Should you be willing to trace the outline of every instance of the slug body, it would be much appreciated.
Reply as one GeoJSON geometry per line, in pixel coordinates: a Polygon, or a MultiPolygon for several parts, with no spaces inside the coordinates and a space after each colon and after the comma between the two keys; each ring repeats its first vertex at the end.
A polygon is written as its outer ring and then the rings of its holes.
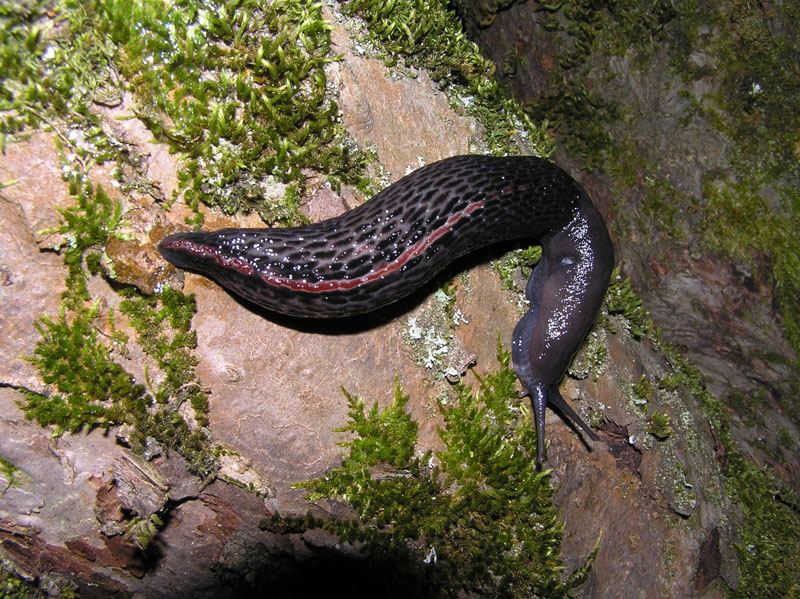
{"type": "Polygon", "coordinates": [[[538,437],[537,459],[544,462],[544,409],[551,403],[593,438],[597,437],[559,395],[557,385],[595,318],[606,291],[614,261],[613,248],[603,219],[581,188],[568,174],[548,161],[532,157],[457,156],[423,167],[393,184],[356,209],[320,223],[293,228],[225,229],[213,232],[189,232],[168,236],[158,245],[162,256],[178,267],[197,271],[255,304],[286,315],[316,318],[343,317],[372,311],[414,292],[458,257],[495,242],[525,238],[539,241],[543,249],[542,258],[532,275],[525,292],[532,305],[513,331],[512,360],[516,372],[533,403],[538,437]]]}

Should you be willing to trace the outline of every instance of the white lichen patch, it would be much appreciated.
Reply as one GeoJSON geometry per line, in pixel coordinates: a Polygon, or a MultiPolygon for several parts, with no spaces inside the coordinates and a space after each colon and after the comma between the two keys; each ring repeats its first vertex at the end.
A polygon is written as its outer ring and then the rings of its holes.
{"type": "Polygon", "coordinates": [[[408,317],[403,335],[405,340],[412,349],[415,362],[432,373],[435,380],[446,379],[451,382],[458,382],[472,360],[461,346],[454,342],[454,329],[458,324],[467,322],[467,318],[461,311],[453,309],[453,294],[445,288],[436,291],[432,298],[408,317]]]}
{"type": "Polygon", "coordinates": [[[267,483],[251,466],[248,461],[238,454],[232,453],[224,453],[220,458],[219,476],[223,479],[248,489],[262,496],[267,497],[273,495],[272,490],[267,483]]]}

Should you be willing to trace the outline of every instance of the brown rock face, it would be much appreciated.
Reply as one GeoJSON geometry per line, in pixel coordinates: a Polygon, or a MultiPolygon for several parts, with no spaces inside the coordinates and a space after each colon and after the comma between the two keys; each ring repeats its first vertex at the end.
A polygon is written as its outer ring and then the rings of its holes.
{"type": "MultiPolygon", "coordinates": [[[[623,114],[606,129],[622,148],[636,148],[634,157],[629,150],[618,149],[620,164],[648,164],[647,171],[637,171],[635,183],[617,183],[612,194],[609,177],[579,177],[600,206],[615,206],[619,234],[615,239],[618,261],[667,340],[679,344],[706,378],[709,390],[732,407],[734,435],[752,462],[773,468],[795,492],[800,492],[800,454],[796,451],[800,434],[793,406],[797,394],[796,353],[784,338],[781,319],[773,305],[771,283],[754,268],[736,264],[732,259],[709,250],[700,238],[705,225],[700,216],[709,200],[704,189],[705,180],[737,180],[735,146],[693,104],[719,92],[722,70],[713,65],[716,58],[695,49],[691,59],[708,70],[688,81],[675,69],[664,43],[654,43],[646,65],[637,64],[635,47],[623,55],[605,56],[601,50],[587,58],[587,76],[578,83],[623,114]],[[688,208],[680,200],[657,209],[647,191],[653,180],[666,181],[679,197],[697,198],[696,207],[688,208]],[[782,442],[777,432],[783,430],[793,442],[782,442]],[[672,234],[670,221],[678,232],[672,234]]],[[[559,91],[549,82],[555,79],[573,80],[575,73],[560,67],[558,53],[562,36],[545,26],[546,14],[533,3],[515,3],[505,12],[493,4],[488,14],[480,8],[485,3],[466,2],[466,9],[492,25],[475,30],[475,40],[493,61],[517,100],[531,104],[559,91]]],[[[766,186],[759,191],[767,198],[775,192],[766,186]]],[[[766,264],[765,257],[755,256],[754,264],[766,264]]],[[[775,32],[784,27],[776,22],[769,26],[775,32]]]]}
{"type": "MultiPolygon", "coordinates": [[[[51,136],[45,133],[12,145],[0,160],[2,180],[20,179],[0,196],[0,298],[5,335],[0,342],[0,456],[15,466],[14,482],[0,473],[0,556],[28,578],[73,583],[81,597],[159,598],[321,594],[339,588],[358,595],[354,580],[373,595],[404,596],[404,583],[391,564],[375,563],[319,529],[302,534],[272,526],[272,515],[351,518],[345,507],[328,502],[311,505],[291,484],[323,474],[340,463],[342,434],[333,431],[347,422],[347,404],[340,387],[386,406],[396,377],[412,398],[407,407],[420,425],[420,449],[437,448],[439,419],[434,398],[450,387],[442,373],[425,364],[430,357],[409,341],[411,322],[424,323],[437,308],[436,284],[401,306],[348,323],[298,325],[243,304],[202,276],[173,273],[154,251],[154,245],[166,232],[183,227],[184,212],[177,206],[165,214],[153,198],[169,194],[175,185],[173,157],[149,140],[141,122],[108,111],[110,128],[147,158],[146,172],[161,193],[125,198],[131,239],[109,244],[119,281],[148,291],[166,280],[183,282],[185,292],[196,294],[197,375],[210,394],[208,435],[222,448],[220,476],[200,481],[176,452],[156,451],[146,459],[116,441],[125,431],[92,431],[56,437],[21,414],[22,389],[50,393],[24,355],[31,355],[39,335],[33,325],[39,315],[57,316],[65,273],[61,259],[35,231],[59,222],[52,206],[68,204],[51,136]]],[[[672,371],[666,357],[648,341],[636,341],[626,333],[624,319],[611,315],[607,325],[591,333],[560,389],[568,402],[597,426],[601,440],[591,448],[554,412],[547,412],[548,456],[565,525],[562,558],[569,572],[598,544],[597,560],[581,597],[721,597],[735,570],[729,505],[715,451],[715,432],[688,389],[659,390],[643,401],[631,390],[644,376],[653,386],[672,371]],[[647,431],[650,412],[665,413],[673,432],[661,442],[647,431]]],[[[389,79],[381,62],[354,55],[345,31],[336,28],[333,39],[345,60],[331,65],[331,78],[339,88],[344,121],[355,138],[373,144],[394,181],[419,163],[469,151],[477,124],[455,113],[424,73],[414,79],[389,79]]],[[[456,305],[462,317],[445,344],[450,366],[458,373],[474,360],[477,373],[494,369],[497,333],[507,346],[520,312],[486,259],[497,257],[491,250],[463,265],[468,275],[457,284],[456,305]]],[[[323,187],[308,202],[314,218],[340,213],[351,201],[323,187]]],[[[154,367],[132,343],[124,365],[142,383],[154,367]]],[[[91,280],[92,293],[109,307],[120,301],[104,277],[91,280]]],[[[209,215],[212,229],[253,222],[209,215]]],[[[613,228],[614,216],[601,191],[590,188],[613,228]]],[[[680,289],[693,289],[694,273],[680,289]]],[[[663,299],[666,312],[678,297],[663,299]]]]}

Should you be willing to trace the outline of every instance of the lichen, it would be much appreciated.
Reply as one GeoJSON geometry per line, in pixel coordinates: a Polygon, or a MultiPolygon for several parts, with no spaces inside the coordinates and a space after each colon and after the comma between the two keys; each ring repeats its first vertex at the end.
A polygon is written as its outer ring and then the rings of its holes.
{"type": "Polygon", "coordinates": [[[711,429],[725,452],[720,458],[728,494],[742,509],[742,515],[736,526],[740,538],[735,546],[738,559],[738,585],[729,591],[729,596],[736,599],[756,596],[775,597],[791,597],[800,584],[800,578],[796,566],[796,556],[800,554],[800,513],[797,496],[791,489],[778,483],[778,479],[769,469],[756,466],[745,458],[731,435],[728,410],[725,404],[712,395],[703,384],[701,374],[671,345],[661,340],[660,346],[667,356],[682,384],[688,388],[694,397],[705,409],[711,429]]]}
{"type": "Polygon", "coordinates": [[[320,478],[297,484],[308,491],[310,499],[331,498],[346,502],[358,514],[359,523],[315,521],[348,542],[363,542],[366,551],[394,555],[426,583],[427,590],[454,597],[467,590],[502,597],[534,596],[565,597],[586,578],[593,556],[567,578],[562,580],[563,568],[558,558],[563,527],[554,504],[549,470],[538,470],[531,449],[537,446],[529,412],[516,391],[516,376],[509,365],[509,353],[498,347],[499,371],[479,377],[478,391],[459,383],[455,400],[438,404],[444,423],[439,433],[444,449],[421,454],[416,447],[417,425],[404,409],[409,397],[396,385],[393,404],[381,411],[376,404],[367,412],[362,399],[348,395],[350,422],[343,430],[354,436],[342,444],[346,453],[341,466],[320,478]]]}
{"type": "Polygon", "coordinates": [[[590,377],[595,383],[598,379],[608,362],[609,354],[606,342],[607,333],[605,327],[594,324],[567,370],[568,375],[577,380],[582,380],[590,377]]]}
{"type": "Polygon", "coordinates": [[[455,335],[453,330],[466,319],[463,314],[455,308],[455,295],[456,285],[452,281],[445,284],[433,294],[434,301],[427,303],[407,318],[406,325],[402,337],[413,352],[413,361],[432,373],[434,379],[448,378],[452,383],[459,379],[465,368],[463,352],[454,344],[455,335]]]}

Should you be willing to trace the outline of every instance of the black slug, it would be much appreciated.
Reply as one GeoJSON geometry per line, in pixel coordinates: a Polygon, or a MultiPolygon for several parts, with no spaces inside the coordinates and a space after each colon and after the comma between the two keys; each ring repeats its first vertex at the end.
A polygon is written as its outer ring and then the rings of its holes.
{"type": "Polygon", "coordinates": [[[411,173],[354,210],[316,224],[291,228],[227,229],[211,232],[185,232],[166,237],[159,245],[159,252],[174,265],[202,273],[244,298],[266,308],[287,315],[316,318],[343,317],[372,311],[412,293],[461,255],[498,241],[527,238],[541,243],[544,252],[527,285],[526,294],[532,305],[513,331],[512,362],[526,394],[532,397],[538,438],[537,460],[544,462],[544,408],[550,403],[594,439],[596,435],[561,397],[557,385],[594,320],[606,292],[614,262],[613,247],[601,215],[575,180],[549,161],[532,157],[495,157],[468,155],[442,160],[411,173]]]}

